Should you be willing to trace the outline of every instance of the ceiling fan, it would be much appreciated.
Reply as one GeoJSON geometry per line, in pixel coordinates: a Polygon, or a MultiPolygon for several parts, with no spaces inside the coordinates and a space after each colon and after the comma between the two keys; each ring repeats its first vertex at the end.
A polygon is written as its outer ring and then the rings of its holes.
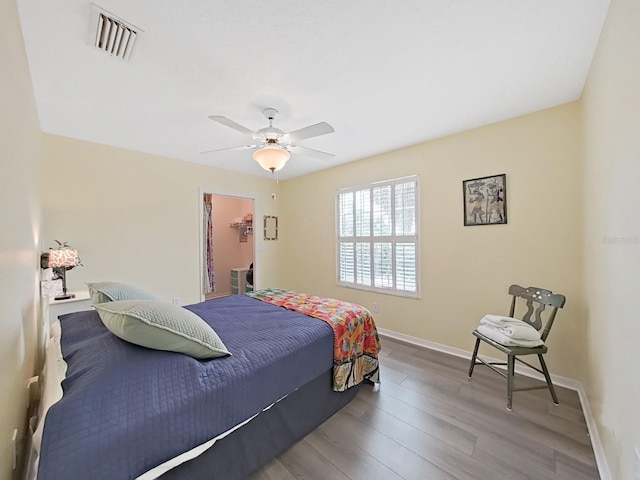
{"type": "Polygon", "coordinates": [[[273,172],[281,169],[289,159],[291,152],[323,159],[334,158],[333,154],[306,147],[296,144],[301,140],[319,136],[334,132],[334,128],[324,121],[287,133],[272,125],[279,112],[275,108],[267,108],[262,112],[269,122],[269,126],[254,132],[248,128],[224,116],[212,115],[208,118],[249,136],[258,143],[246,145],[199,152],[203,154],[228,150],[240,150],[247,149],[254,150],[253,157],[263,169],[273,172]]]}

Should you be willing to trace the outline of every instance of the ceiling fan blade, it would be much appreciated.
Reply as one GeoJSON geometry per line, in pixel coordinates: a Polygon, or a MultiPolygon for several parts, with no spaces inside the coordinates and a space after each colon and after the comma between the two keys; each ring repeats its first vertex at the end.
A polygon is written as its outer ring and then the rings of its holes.
{"type": "Polygon", "coordinates": [[[301,154],[299,155],[304,155],[317,158],[323,160],[329,160],[334,158],[335,156],[334,154],[321,151],[298,145],[290,145],[286,148],[294,153],[301,154]]]}
{"type": "Polygon", "coordinates": [[[212,115],[208,117],[208,118],[231,128],[245,134],[253,137],[257,133],[249,129],[226,117],[217,115],[212,115]]]}
{"type": "Polygon", "coordinates": [[[288,140],[292,142],[296,142],[301,140],[319,136],[334,132],[334,128],[326,122],[320,122],[286,134],[285,136],[288,140]]]}
{"type": "Polygon", "coordinates": [[[258,147],[260,145],[247,145],[243,146],[240,146],[223,148],[199,152],[201,154],[206,154],[216,152],[234,150],[240,150],[253,149],[258,147]]]}

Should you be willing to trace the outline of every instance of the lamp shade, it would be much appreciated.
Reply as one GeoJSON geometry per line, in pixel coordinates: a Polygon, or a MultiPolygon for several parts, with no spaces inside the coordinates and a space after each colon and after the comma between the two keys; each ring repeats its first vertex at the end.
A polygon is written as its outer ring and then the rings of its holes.
{"type": "Polygon", "coordinates": [[[58,249],[50,249],[49,254],[48,266],[52,268],[62,268],[60,267],[68,268],[72,267],[79,266],[81,262],[80,261],[77,250],[70,248],[62,248],[58,249]]]}
{"type": "Polygon", "coordinates": [[[280,170],[290,158],[290,153],[285,149],[276,145],[266,145],[253,153],[254,160],[264,169],[273,172],[280,170]]]}

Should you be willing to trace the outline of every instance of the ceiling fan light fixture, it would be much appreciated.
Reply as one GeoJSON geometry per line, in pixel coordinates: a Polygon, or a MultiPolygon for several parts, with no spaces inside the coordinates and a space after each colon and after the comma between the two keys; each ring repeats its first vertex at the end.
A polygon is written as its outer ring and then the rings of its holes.
{"type": "Polygon", "coordinates": [[[253,159],[264,169],[268,171],[274,172],[282,169],[290,157],[290,153],[284,148],[274,144],[270,144],[259,149],[253,153],[253,159]]]}

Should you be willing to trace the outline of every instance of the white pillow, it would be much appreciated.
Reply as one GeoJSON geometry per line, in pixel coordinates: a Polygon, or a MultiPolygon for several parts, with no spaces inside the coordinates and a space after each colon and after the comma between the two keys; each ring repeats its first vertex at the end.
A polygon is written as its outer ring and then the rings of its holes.
{"type": "Polygon", "coordinates": [[[229,351],[213,329],[203,320],[193,312],[175,305],[156,301],[133,300],[111,302],[94,305],[103,323],[110,331],[123,340],[152,349],[177,352],[186,354],[197,359],[206,359],[229,355],[229,351]]]}
{"type": "Polygon", "coordinates": [[[143,290],[137,287],[123,283],[115,282],[96,282],[87,284],[93,305],[113,301],[138,300],[153,300],[158,301],[159,299],[143,290]]]}

